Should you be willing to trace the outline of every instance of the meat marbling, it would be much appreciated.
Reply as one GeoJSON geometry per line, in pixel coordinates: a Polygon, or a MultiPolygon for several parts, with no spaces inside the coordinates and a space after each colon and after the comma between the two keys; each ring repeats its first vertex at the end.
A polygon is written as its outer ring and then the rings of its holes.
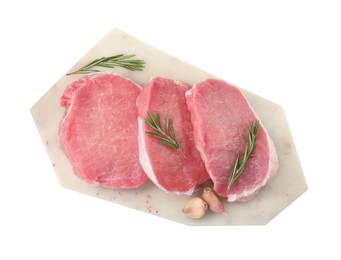
{"type": "Polygon", "coordinates": [[[221,196],[226,197],[229,202],[251,200],[262,187],[276,174],[278,166],[278,160],[274,144],[261,122],[260,122],[254,150],[252,155],[246,164],[244,171],[237,181],[228,189],[227,187],[229,174],[237,157],[237,152],[243,152],[245,148],[245,144],[242,138],[241,134],[247,135],[247,131],[245,125],[249,121],[254,121],[259,119],[255,112],[250,106],[245,97],[239,89],[221,80],[213,79],[209,79],[193,86],[193,88],[186,93],[186,100],[191,116],[194,132],[194,137],[196,145],[206,166],[206,168],[214,184],[215,191],[221,196]]]}
{"type": "Polygon", "coordinates": [[[151,180],[159,187],[167,192],[171,192],[190,195],[198,187],[209,179],[203,162],[198,151],[195,146],[193,138],[193,130],[190,119],[190,115],[186,104],[185,93],[190,87],[182,83],[177,83],[171,80],[158,77],[152,79],[143,89],[137,100],[138,111],[139,115],[138,121],[139,133],[140,162],[144,170],[151,180]],[[145,131],[153,131],[150,127],[145,124],[143,120],[147,115],[147,111],[160,113],[161,123],[164,128],[166,115],[168,112],[168,118],[172,119],[175,132],[177,139],[181,140],[181,150],[186,154],[186,158],[177,150],[160,143],[158,139],[145,133],[145,131]]]}
{"type": "Polygon", "coordinates": [[[99,185],[109,188],[134,188],[143,184],[148,178],[143,171],[139,162],[137,136],[137,116],[136,99],[141,91],[140,87],[131,81],[121,76],[108,73],[101,73],[97,74],[92,74],[81,78],[67,87],[61,99],[61,105],[66,106],[66,112],[59,129],[59,141],[62,149],[72,164],[75,174],[85,181],[90,184],[99,185]]]}

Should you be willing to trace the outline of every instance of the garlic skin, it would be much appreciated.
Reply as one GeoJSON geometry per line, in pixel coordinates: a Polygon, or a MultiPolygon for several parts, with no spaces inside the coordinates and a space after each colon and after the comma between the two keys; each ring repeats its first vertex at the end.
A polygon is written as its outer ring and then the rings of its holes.
{"type": "Polygon", "coordinates": [[[225,211],[224,207],[222,203],[211,188],[207,187],[203,190],[203,194],[202,196],[203,200],[207,202],[208,205],[210,210],[216,213],[222,213],[225,211]]]}
{"type": "Polygon", "coordinates": [[[186,204],[182,210],[182,212],[186,214],[187,216],[191,218],[198,219],[204,216],[208,208],[208,204],[203,200],[200,198],[197,197],[190,199],[186,204]]]}

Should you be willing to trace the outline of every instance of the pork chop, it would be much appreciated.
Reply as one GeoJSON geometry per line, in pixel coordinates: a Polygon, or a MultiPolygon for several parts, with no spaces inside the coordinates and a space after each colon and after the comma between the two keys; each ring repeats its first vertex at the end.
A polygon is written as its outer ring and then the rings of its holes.
{"type": "Polygon", "coordinates": [[[160,188],[168,192],[191,195],[198,187],[209,179],[203,162],[198,151],[195,146],[193,138],[193,130],[190,119],[190,114],[187,107],[185,97],[185,92],[191,88],[183,83],[178,83],[172,80],[158,77],[152,79],[143,89],[137,100],[138,114],[139,114],[138,123],[140,159],[141,164],[148,177],[160,188]],[[176,149],[160,143],[159,139],[144,132],[153,131],[153,129],[144,122],[144,118],[148,117],[147,112],[159,114],[161,125],[165,130],[165,125],[166,115],[172,121],[176,137],[179,141],[182,152],[176,149]]]}
{"type": "Polygon", "coordinates": [[[136,120],[137,116],[136,99],[141,91],[140,87],[131,81],[121,76],[108,73],[99,73],[85,76],[68,86],[61,98],[61,105],[66,106],[66,112],[59,129],[59,141],[62,149],[72,165],[75,174],[87,183],[115,189],[135,188],[143,184],[148,178],[143,171],[139,162],[137,136],[137,124],[136,120]]]}
{"type": "Polygon", "coordinates": [[[245,148],[245,144],[242,137],[242,133],[247,136],[247,130],[245,126],[248,122],[254,122],[259,119],[254,110],[253,110],[240,89],[221,80],[213,79],[209,79],[194,85],[192,89],[186,92],[186,99],[189,110],[191,114],[191,119],[194,131],[194,140],[204,162],[207,170],[214,184],[214,189],[220,196],[227,197],[228,202],[251,200],[264,185],[276,174],[278,166],[278,161],[277,156],[273,142],[260,121],[254,149],[252,155],[247,162],[244,170],[237,181],[228,189],[228,179],[232,168],[237,158],[238,151],[242,154],[245,148]]]}

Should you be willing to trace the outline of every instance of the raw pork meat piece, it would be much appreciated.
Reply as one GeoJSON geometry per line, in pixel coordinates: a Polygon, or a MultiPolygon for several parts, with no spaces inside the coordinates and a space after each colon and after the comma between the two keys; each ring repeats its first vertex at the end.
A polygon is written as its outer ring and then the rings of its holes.
{"type": "Polygon", "coordinates": [[[138,150],[137,125],[136,119],[137,115],[136,100],[141,91],[140,87],[131,81],[121,76],[108,73],[101,73],[85,76],[68,86],[61,98],[61,105],[66,106],[66,113],[60,125],[59,134],[59,138],[60,146],[71,163],[75,174],[77,175],[87,183],[115,189],[135,188],[143,184],[148,178],[143,171],[139,162],[138,150]]]}
{"type": "Polygon", "coordinates": [[[194,131],[194,137],[196,145],[206,166],[206,168],[214,184],[214,189],[220,196],[227,197],[228,202],[251,200],[264,185],[276,174],[278,167],[278,161],[277,156],[273,142],[262,124],[260,122],[253,154],[247,162],[244,171],[236,182],[229,189],[227,188],[229,175],[237,157],[238,152],[243,152],[246,147],[241,135],[242,133],[247,136],[247,131],[245,125],[250,121],[254,122],[259,119],[240,90],[236,87],[229,84],[221,80],[213,79],[209,79],[193,86],[193,88],[186,93],[186,99],[189,110],[191,114],[191,119],[194,131]]]}
{"type": "Polygon", "coordinates": [[[138,111],[139,115],[138,121],[140,160],[142,167],[150,179],[160,188],[168,192],[191,195],[198,187],[209,179],[203,162],[198,151],[195,146],[193,138],[193,131],[190,119],[190,114],[187,107],[185,97],[185,93],[190,87],[181,83],[177,83],[172,80],[158,77],[152,79],[147,86],[145,86],[137,100],[138,111]],[[168,112],[168,118],[172,120],[176,137],[181,141],[181,150],[185,153],[186,157],[176,149],[172,148],[160,143],[158,139],[145,133],[145,131],[154,131],[143,121],[147,115],[147,111],[154,113],[159,113],[162,127],[164,127],[166,115],[168,112]]]}

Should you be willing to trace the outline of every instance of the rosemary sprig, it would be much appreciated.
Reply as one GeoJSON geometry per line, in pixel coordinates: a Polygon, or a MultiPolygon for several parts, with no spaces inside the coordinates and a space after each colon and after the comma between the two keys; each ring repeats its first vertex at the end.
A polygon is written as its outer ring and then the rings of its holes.
{"type": "Polygon", "coordinates": [[[129,70],[136,71],[142,71],[144,67],[145,63],[143,60],[135,59],[130,59],[136,55],[132,55],[118,54],[120,55],[116,55],[107,57],[98,58],[87,64],[83,67],[73,72],[65,74],[67,75],[78,74],[86,74],[94,72],[99,72],[101,71],[97,69],[93,69],[93,67],[102,67],[109,68],[120,67],[125,68],[129,70]]]}
{"type": "Polygon", "coordinates": [[[185,153],[181,150],[181,141],[182,140],[178,141],[175,134],[173,125],[172,120],[168,118],[168,112],[166,115],[164,131],[161,125],[161,122],[159,113],[158,113],[147,111],[147,117],[144,118],[144,121],[148,126],[154,130],[155,131],[146,131],[145,133],[154,137],[158,138],[160,143],[173,148],[179,151],[186,159],[186,157],[185,153]]]}
{"type": "Polygon", "coordinates": [[[249,123],[246,127],[248,132],[248,139],[243,133],[242,135],[245,145],[245,149],[242,155],[238,152],[236,160],[229,176],[228,183],[228,189],[232,188],[231,187],[237,180],[243,172],[246,164],[254,149],[257,134],[259,125],[259,120],[255,121],[257,122],[253,122],[249,121],[249,123]]]}

